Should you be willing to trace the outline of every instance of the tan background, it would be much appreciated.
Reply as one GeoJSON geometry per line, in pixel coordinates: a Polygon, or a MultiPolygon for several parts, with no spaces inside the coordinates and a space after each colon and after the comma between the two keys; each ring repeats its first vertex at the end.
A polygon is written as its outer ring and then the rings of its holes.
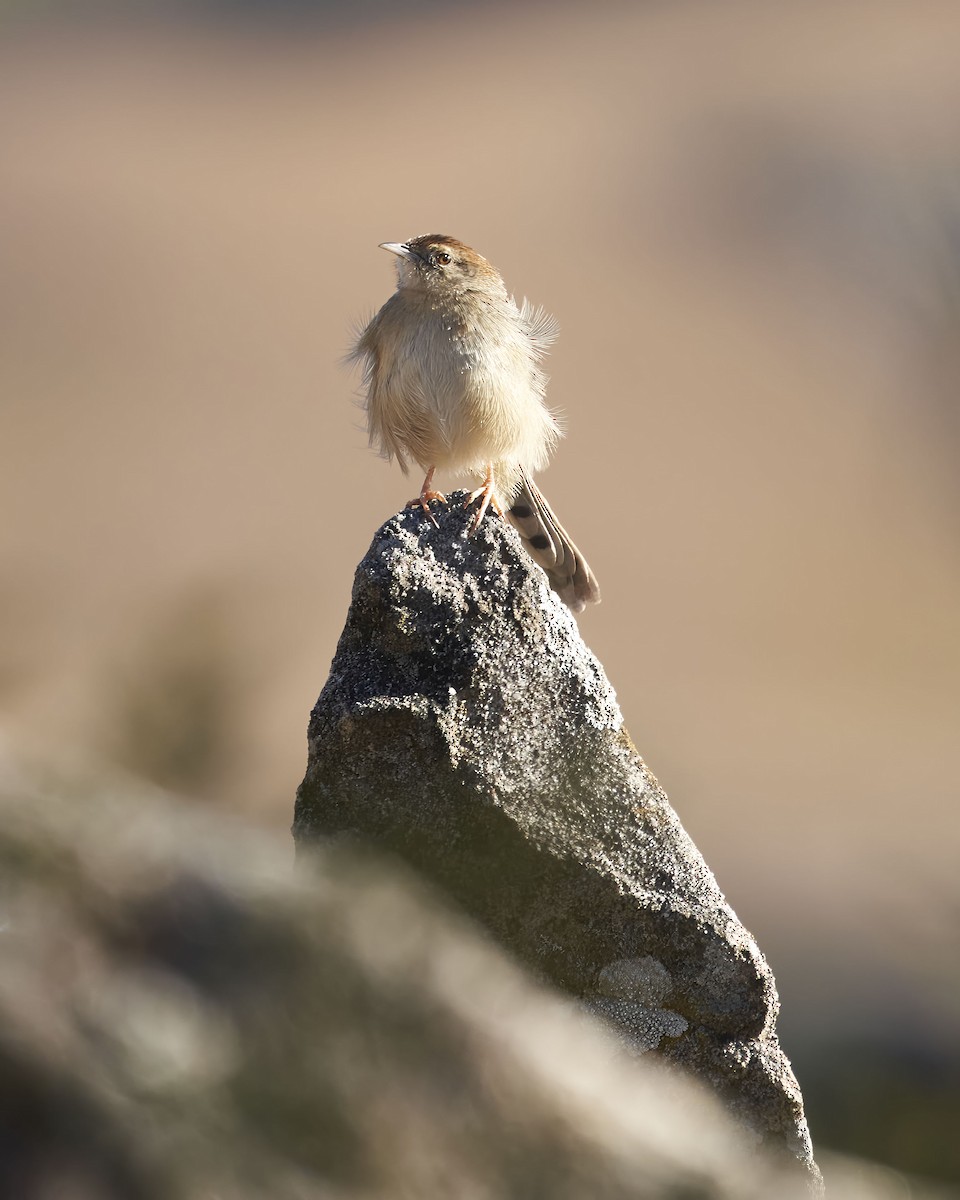
{"type": "MultiPolygon", "coordinates": [[[[358,24],[300,21],[278,29],[220,18],[192,25],[106,9],[66,25],[21,4],[0,47],[0,206],[4,231],[0,285],[0,694],[8,740],[57,754],[74,747],[115,758],[178,789],[285,827],[305,760],[304,729],[343,624],[353,570],[378,524],[411,495],[411,483],[367,452],[353,379],[341,363],[351,330],[389,295],[394,267],[376,243],[430,231],[453,233],[487,254],[515,290],[555,312],[563,332],[550,361],[552,403],[565,412],[568,433],[542,486],[600,576],[605,602],[580,627],[612,679],[635,740],[779,977],[786,1047],[825,1114],[813,1134],[847,1145],[828,1064],[867,1038],[875,1060],[925,1054],[938,1063],[926,1094],[956,1098],[958,845],[960,350],[960,9],[953,4],[832,2],[434,8],[358,24]]],[[[960,1168],[916,1149],[910,1095],[873,1152],[947,1176],[960,1168]]]]}

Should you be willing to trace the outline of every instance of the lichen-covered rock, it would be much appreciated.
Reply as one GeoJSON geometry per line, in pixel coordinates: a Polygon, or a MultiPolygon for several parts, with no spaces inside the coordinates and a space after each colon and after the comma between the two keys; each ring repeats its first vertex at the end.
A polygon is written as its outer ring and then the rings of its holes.
{"type": "Polygon", "coordinates": [[[787,1149],[817,1178],[798,1085],[775,1036],[778,999],[771,973],[752,937],[741,925],[627,734],[613,691],[570,614],[556,598],[510,528],[493,517],[471,538],[458,494],[432,525],[415,509],[398,514],[381,528],[357,571],[352,604],[330,673],[310,720],[308,769],[298,794],[294,832],[302,849],[335,835],[355,834],[399,855],[450,895],[526,965],[613,1024],[633,1050],[652,1050],[708,1081],[760,1142],[787,1149]]]}

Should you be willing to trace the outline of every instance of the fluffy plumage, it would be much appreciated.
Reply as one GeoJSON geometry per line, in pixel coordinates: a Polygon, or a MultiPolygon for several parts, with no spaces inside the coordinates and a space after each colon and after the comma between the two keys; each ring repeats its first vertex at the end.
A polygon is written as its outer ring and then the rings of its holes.
{"type": "Polygon", "coordinates": [[[403,243],[385,243],[383,247],[398,255],[398,288],[360,335],[352,356],[362,364],[370,442],[386,459],[396,458],[405,474],[412,459],[427,474],[418,502],[429,516],[428,500],[442,497],[431,489],[434,470],[482,477],[485,483],[473,496],[481,500],[475,524],[479,524],[488,503],[505,510],[562,598],[575,612],[600,599],[598,586],[584,559],[555,517],[530,476],[546,465],[561,430],[544,402],[546,379],[538,363],[556,336],[555,322],[540,309],[514,303],[497,271],[486,259],[458,240],[445,235],[425,235],[403,243]]]}

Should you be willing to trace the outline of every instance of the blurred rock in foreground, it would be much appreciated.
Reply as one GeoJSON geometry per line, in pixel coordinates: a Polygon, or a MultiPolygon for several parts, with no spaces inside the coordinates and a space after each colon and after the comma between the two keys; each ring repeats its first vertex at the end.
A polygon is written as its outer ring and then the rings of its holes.
{"type": "Polygon", "coordinates": [[[299,791],[294,832],[303,848],[335,835],[354,834],[396,853],[450,895],[535,973],[574,996],[617,1029],[628,1052],[653,1051],[705,1079],[755,1140],[772,1149],[787,1149],[818,1181],[799,1088],[774,1031],[779,1005],[771,972],[632,744],[605,674],[580,637],[575,620],[552,593],[508,526],[492,516],[473,539],[464,535],[469,518],[457,493],[432,526],[417,509],[403,512],[382,526],[357,572],[351,607],[328,680],[310,719],[308,771],[299,791]]]}
{"type": "Polygon", "coordinates": [[[240,1200],[443,1200],[671,1198],[786,1198],[807,1194],[806,1182],[752,1150],[709,1094],[647,1062],[632,1061],[580,1011],[534,985],[463,918],[448,913],[411,878],[342,846],[317,853],[317,872],[292,872],[289,846],[266,832],[245,830],[208,811],[194,812],[128,784],[84,788],[26,779],[0,763],[0,1195],[25,1200],[209,1200],[214,1196],[240,1200]]]}

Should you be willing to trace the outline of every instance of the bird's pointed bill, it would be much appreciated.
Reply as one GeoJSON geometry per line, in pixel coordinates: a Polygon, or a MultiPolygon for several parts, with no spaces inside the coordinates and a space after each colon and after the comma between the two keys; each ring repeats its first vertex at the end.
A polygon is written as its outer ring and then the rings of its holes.
{"type": "Polygon", "coordinates": [[[414,261],[418,258],[415,253],[407,244],[401,243],[380,243],[380,247],[408,260],[414,261]]]}

